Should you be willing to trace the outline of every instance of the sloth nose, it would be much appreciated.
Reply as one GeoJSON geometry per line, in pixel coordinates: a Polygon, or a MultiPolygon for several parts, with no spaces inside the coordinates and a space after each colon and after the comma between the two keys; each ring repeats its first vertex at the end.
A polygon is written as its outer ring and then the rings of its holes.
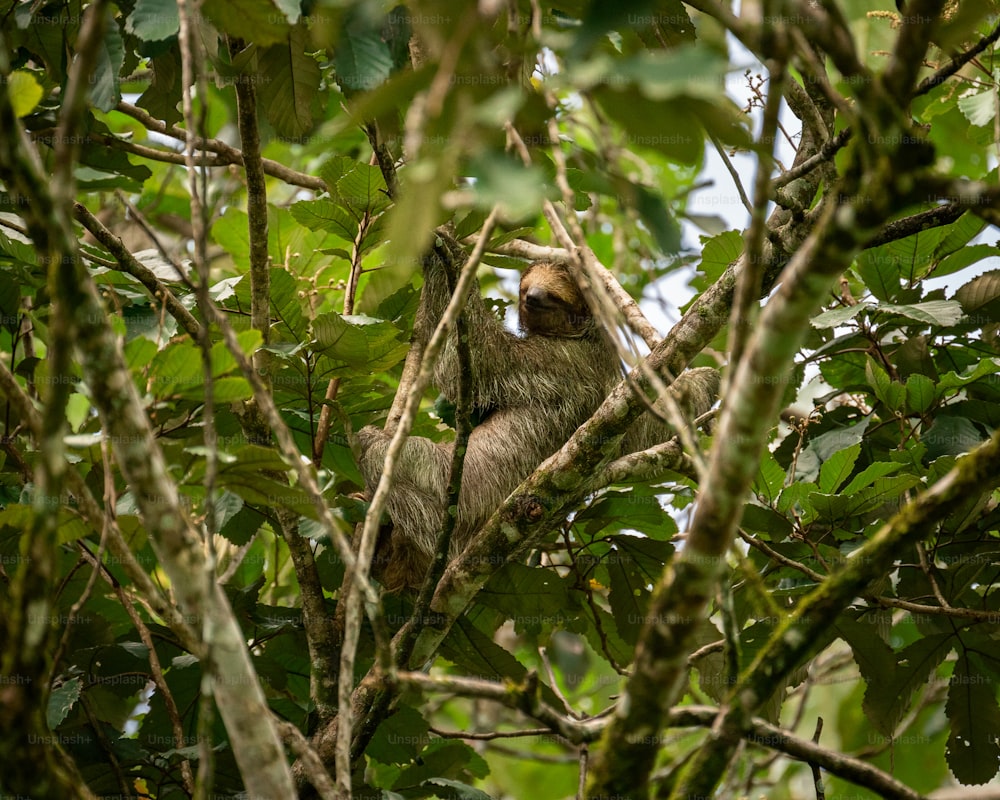
{"type": "Polygon", "coordinates": [[[530,307],[540,307],[544,305],[547,298],[547,293],[542,287],[532,286],[527,291],[525,295],[526,304],[530,307]]]}

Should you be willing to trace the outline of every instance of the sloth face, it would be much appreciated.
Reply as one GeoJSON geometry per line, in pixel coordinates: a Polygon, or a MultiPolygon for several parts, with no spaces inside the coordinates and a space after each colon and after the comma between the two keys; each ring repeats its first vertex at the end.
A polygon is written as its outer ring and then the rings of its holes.
{"type": "Polygon", "coordinates": [[[576,283],[566,266],[545,262],[535,262],[526,269],[521,278],[519,293],[519,326],[526,335],[538,335],[554,337],[578,337],[584,335],[592,326],[593,319],[576,283]]]}

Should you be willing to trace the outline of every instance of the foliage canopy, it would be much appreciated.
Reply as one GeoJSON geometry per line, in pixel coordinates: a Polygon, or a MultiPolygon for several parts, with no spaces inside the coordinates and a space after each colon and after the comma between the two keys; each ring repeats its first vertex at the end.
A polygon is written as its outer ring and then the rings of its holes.
{"type": "Polygon", "coordinates": [[[340,796],[417,798],[808,795],[821,768],[827,796],[918,798],[950,785],[993,782],[1000,770],[1000,507],[1000,272],[996,268],[999,19],[993,0],[881,2],[721,2],[381,3],[370,0],[12,1],[0,5],[0,794],[39,797],[340,796]],[[616,438],[644,407],[626,382],[569,444],[521,487],[422,599],[378,594],[346,544],[369,510],[351,444],[360,426],[384,422],[442,441],[453,434],[431,387],[415,421],[389,411],[412,388],[419,352],[411,347],[423,258],[447,232],[479,260],[482,289],[508,297],[504,271],[540,257],[563,259],[588,279],[609,324],[652,351],[632,383],[697,364],[725,366],[728,385],[714,427],[636,459],[608,462],[616,438]],[[749,220],[743,232],[696,208],[708,152],[717,164],[752,155],[755,179],[733,172],[730,200],[749,220]],[[630,294],[663,319],[677,310],[661,293],[688,280],[695,296],[675,328],[657,331],[623,300],[630,294]]]}

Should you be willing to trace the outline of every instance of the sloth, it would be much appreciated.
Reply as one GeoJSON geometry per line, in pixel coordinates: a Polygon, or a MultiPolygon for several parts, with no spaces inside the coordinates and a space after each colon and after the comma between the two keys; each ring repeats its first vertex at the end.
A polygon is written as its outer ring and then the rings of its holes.
{"type": "MultiPolygon", "coordinates": [[[[508,495],[585,422],[621,380],[621,367],[617,353],[600,330],[567,266],[542,261],[531,264],[522,274],[519,290],[519,336],[509,331],[485,305],[477,284],[471,289],[465,312],[469,337],[472,413],[484,419],[469,435],[450,557],[457,556],[508,495]]],[[[406,441],[396,468],[394,484],[386,505],[391,528],[382,530],[373,574],[391,592],[420,587],[433,556],[447,498],[453,445],[413,436],[406,441]]],[[[713,368],[687,370],[669,389],[691,420],[710,409],[718,393],[719,375],[713,368]]],[[[359,432],[361,470],[369,497],[378,482],[391,436],[370,425],[359,432]]],[[[451,297],[446,267],[434,256],[425,261],[425,282],[421,312],[436,323],[451,297]]],[[[671,430],[647,410],[624,436],[621,454],[639,451],[670,438],[671,430]]],[[[460,366],[453,334],[445,345],[434,375],[435,385],[448,400],[457,399],[460,366]]]]}

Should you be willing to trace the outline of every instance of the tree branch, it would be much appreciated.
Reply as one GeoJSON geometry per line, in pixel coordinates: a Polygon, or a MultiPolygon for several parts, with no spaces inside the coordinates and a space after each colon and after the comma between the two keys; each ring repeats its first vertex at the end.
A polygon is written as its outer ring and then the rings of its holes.
{"type": "MultiPolygon", "coordinates": [[[[707,481],[703,482],[688,540],[655,588],[637,648],[634,672],[625,689],[628,698],[656,698],[657,702],[627,702],[620,705],[607,730],[592,771],[588,791],[592,795],[635,792],[645,783],[658,749],[649,737],[633,737],[629,731],[658,729],[680,689],[697,621],[701,620],[725,566],[725,553],[730,547],[743,506],[743,498],[758,468],[758,458],[786,382],[788,367],[804,335],[808,319],[833,282],[886,214],[904,203],[898,183],[903,172],[864,174],[849,167],[837,193],[845,205],[830,202],[807,239],[789,261],[778,290],[768,303],[741,362],[737,366],[714,441],[707,481]],[[883,202],[874,207],[870,200],[877,191],[883,202]]],[[[729,750],[719,751],[712,762],[699,753],[698,790],[685,783],[673,792],[704,791],[707,796],[728,762],[729,750]]]]}
{"type": "Polygon", "coordinates": [[[958,461],[952,469],[932,486],[904,506],[834,574],[802,601],[792,614],[779,627],[734,688],[728,708],[714,724],[718,734],[699,753],[689,767],[681,784],[684,791],[693,792],[706,788],[705,766],[726,761],[736,738],[743,735],[749,715],[766,701],[813,647],[816,640],[831,625],[846,606],[874,580],[888,572],[901,549],[920,541],[932,533],[936,524],[952,511],[955,504],[972,493],[982,495],[1000,486],[1000,432],[999,428],[988,441],[958,461]]]}
{"type": "MultiPolygon", "coordinates": [[[[194,136],[195,149],[203,153],[197,162],[199,166],[210,166],[243,165],[243,152],[220,140],[194,136]],[[205,151],[215,153],[217,157],[210,159],[204,155],[205,151]]],[[[328,190],[321,178],[295,171],[280,163],[263,157],[260,162],[264,173],[287,183],[321,193],[328,190]]],[[[148,114],[145,110],[121,100],[116,109],[137,120],[147,129],[176,139],[181,142],[186,141],[188,134],[184,129],[167,125],[148,114]]],[[[117,137],[102,137],[105,143],[153,160],[183,164],[183,154],[136,145],[117,137]]]]}
{"type": "Polygon", "coordinates": [[[147,290],[153,299],[162,301],[167,311],[193,340],[198,341],[201,335],[201,325],[165,284],[148,268],[137,259],[124,245],[121,239],[113,233],[84,206],[78,202],[73,204],[75,218],[110,252],[117,262],[117,269],[136,278],[147,290]]]}

